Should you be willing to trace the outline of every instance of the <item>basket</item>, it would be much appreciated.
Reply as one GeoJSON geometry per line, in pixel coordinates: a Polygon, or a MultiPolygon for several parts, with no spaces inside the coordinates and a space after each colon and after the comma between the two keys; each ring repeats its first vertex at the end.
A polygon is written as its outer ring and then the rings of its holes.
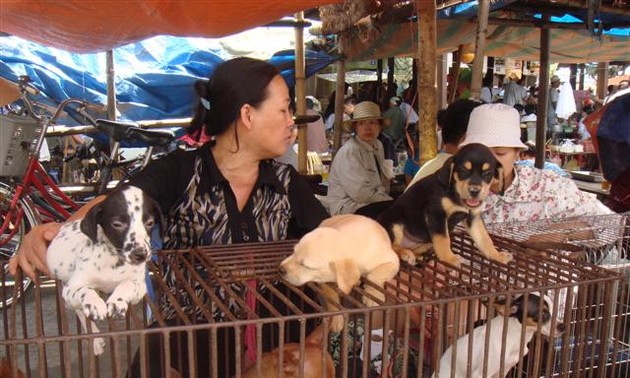
{"type": "Polygon", "coordinates": [[[27,167],[29,154],[32,153],[36,145],[38,135],[41,130],[36,120],[29,117],[22,117],[10,115],[0,115],[0,177],[13,176],[21,176],[27,167]]]}

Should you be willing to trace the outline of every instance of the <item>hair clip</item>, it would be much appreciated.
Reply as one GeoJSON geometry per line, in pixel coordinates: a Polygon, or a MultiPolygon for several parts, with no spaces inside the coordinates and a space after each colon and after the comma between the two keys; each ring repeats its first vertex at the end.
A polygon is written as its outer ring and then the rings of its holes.
{"type": "Polygon", "coordinates": [[[211,107],[210,102],[210,101],[203,97],[202,98],[201,96],[200,101],[202,105],[206,110],[210,110],[211,107]]]}

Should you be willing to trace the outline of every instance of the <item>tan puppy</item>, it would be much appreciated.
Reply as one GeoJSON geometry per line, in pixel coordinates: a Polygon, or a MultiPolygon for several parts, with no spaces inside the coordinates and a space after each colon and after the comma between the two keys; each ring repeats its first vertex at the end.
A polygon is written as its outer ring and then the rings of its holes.
{"type": "MultiPolygon", "coordinates": [[[[400,263],[398,255],[394,252],[387,231],[375,221],[367,217],[351,214],[334,216],[323,221],[318,228],[303,236],[294,248],[294,253],[281,263],[279,269],[282,278],[294,285],[299,286],[308,282],[329,283],[336,283],[342,292],[348,294],[355,285],[359,284],[361,277],[365,277],[382,288],[385,282],[393,278],[398,272],[400,263]]],[[[382,291],[368,285],[365,291],[383,302],[385,298],[382,291]]],[[[343,329],[343,317],[335,316],[331,324],[331,330],[336,331],[343,329]]],[[[327,290],[327,302],[340,300],[333,290],[327,290]]],[[[366,296],[362,301],[368,306],[378,306],[376,302],[366,296]]],[[[330,311],[332,306],[327,306],[330,311]]]]}
{"type": "MultiPolygon", "coordinates": [[[[335,372],[333,360],[327,349],[327,342],[325,342],[325,327],[320,325],[305,339],[304,353],[302,361],[300,359],[300,343],[288,343],[283,346],[283,359],[282,370],[285,378],[299,378],[300,366],[304,365],[304,378],[320,378],[324,377],[331,378],[335,378],[335,372]],[[324,364],[322,364],[322,357],[324,357],[324,364]]],[[[278,368],[280,352],[280,347],[261,356],[261,375],[257,375],[257,367],[255,363],[244,372],[243,378],[274,378],[278,376],[278,368]]]]}

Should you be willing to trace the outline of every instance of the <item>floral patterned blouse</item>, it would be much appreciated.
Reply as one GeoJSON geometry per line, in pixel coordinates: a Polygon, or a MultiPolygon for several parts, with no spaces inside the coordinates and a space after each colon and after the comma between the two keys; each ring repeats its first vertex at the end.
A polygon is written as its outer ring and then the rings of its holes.
{"type": "Polygon", "coordinates": [[[554,172],[547,170],[542,170],[529,166],[515,165],[515,177],[511,186],[501,195],[491,193],[483,203],[482,216],[486,224],[525,221],[534,221],[546,219],[561,219],[576,216],[610,214],[614,212],[597,200],[595,195],[581,191],[570,178],[562,177],[554,172]]]}

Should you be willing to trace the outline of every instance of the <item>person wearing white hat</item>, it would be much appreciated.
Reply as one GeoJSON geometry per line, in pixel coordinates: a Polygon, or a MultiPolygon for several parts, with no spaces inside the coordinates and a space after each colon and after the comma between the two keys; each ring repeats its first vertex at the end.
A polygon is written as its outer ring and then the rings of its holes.
{"type": "Polygon", "coordinates": [[[520,117],[517,110],[504,104],[484,104],[474,109],[471,114],[466,135],[459,148],[471,143],[480,143],[489,147],[502,165],[504,174],[503,182],[487,197],[483,204],[482,215],[486,223],[529,221],[544,219],[560,219],[574,216],[608,214],[613,212],[605,206],[592,194],[581,191],[570,178],[562,177],[550,170],[541,170],[531,166],[515,165],[521,151],[528,148],[520,139],[520,117]]]}
{"type": "Polygon", "coordinates": [[[390,168],[385,164],[383,144],[377,139],[383,124],[383,118],[379,107],[376,103],[369,101],[364,101],[354,107],[353,119],[345,124],[354,134],[338,151],[332,163],[329,176],[329,185],[326,201],[329,206],[331,215],[356,213],[374,218],[392,203],[393,199],[389,194],[389,182],[393,175],[390,168]]]}

